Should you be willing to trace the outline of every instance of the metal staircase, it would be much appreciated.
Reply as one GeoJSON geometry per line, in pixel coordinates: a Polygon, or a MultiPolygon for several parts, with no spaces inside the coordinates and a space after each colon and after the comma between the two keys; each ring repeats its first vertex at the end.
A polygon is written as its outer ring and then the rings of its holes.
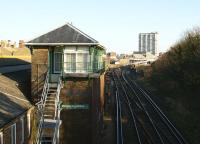
{"type": "Polygon", "coordinates": [[[49,76],[48,71],[46,77],[46,78],[42,93],[41,100],[37,103],[39,115],[39,121],[37,137],[36,142],[38,144],[58,144],[59,142],[59,128],[61,124],[60,115],[60,104],[59,99],[60,91],[62,87],[62,83],[61,78],[59,78],[58,83],[50,83],[49,80],[49,76]]]}

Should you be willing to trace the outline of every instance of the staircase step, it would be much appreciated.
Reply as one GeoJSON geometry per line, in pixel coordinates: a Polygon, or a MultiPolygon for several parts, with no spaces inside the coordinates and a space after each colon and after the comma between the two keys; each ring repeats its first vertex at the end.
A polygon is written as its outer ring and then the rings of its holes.
{"type": "Polygon", "coordinates": [[[50,103],[46,103],[45,106],[45,107],[54,106],[55,108],[55,104],[50,103]]]}
{"type": "Polygon", "coordinates": [[[54,137],[44,136],[41,138],[41,142],[52,142],[53,138],[54,137]]]}
{"type": "Polygon", "coordinates": [[[56,102],[55,99],[51,98],[50,98],[46,100],[46,103],[53,102],[55,103],[56,102]]]}
{"type": "Polygon", "coordinates": [[[46,114],[55,114],[55,110],[47,110],[43,113],[46,114]]]}
{"type": "Polygon", "coordinates": [[[53,95],[49,95],[49,96],[46,97],[48,98],[55,98],[57,96],[53,95]]]}
{"type": "Polygon", "coordinates": [[[52,88],[57,88],[58,84],[56,83],[49,83],[49,87],[52,88]]]}
{"type": "Polygon", "coordinates": [[[48,95],[56,95],[56,92],[48,92],[48,95]]]}
{"type": "Polygon", "coordinates": [[[57,88],[50,88],[49,91],[57,91],[57,88]]]}
{"type": "Polygon", "coordinates": [[[48,117],[53,116],[54,118],[54,115],[50,114],[44,114],[44,117],[48,117]]]}
{"type": "Polygon", "coordinates": [[[50,110],[55,111],[55,107],[45,107],[45,110],[49,111],[50,110]]]}
{"type": "Polygon", "coordinates": [[[54,98],[50,97],[52,98],[47,98],[46,101],[51,101],[55,102],[56,101],[55,98],[54,98]]]}
{"type": "Polygon", "coordinates": [[[55,107],[45,107],[45,110],[48,111],[50,110],[55,111],[55,107]]]}
{"type": "Polygon", "coordinates": [[[48,110],[48,111],[51,110],[55,110],[55,107],[45,107],[45,111],[48,110]]]}

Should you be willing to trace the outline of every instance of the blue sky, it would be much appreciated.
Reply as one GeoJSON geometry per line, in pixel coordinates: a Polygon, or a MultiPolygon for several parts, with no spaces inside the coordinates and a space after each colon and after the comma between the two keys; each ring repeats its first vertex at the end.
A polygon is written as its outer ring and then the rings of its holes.
{"type": "Polygon", "coordinates": [[[20,0],[16,1],[6,0],[1,2],[1,7],[0,12],[1,16],[0,25],[0,39],[20,40],[19,39],[29,40],[37,36],[64,24],[67,22],[72,22],[74,26],[80,29],[92,37],[97,40],[107,48],[107,51],[115,51],[119,53],[128,53],[138,50],[138,34],[141,32],[153,32],[157,31],[159,34],[159,47],[160,51],[165,51],[178,40],[187,30],[200,25],[200,0],[20,0]]]}

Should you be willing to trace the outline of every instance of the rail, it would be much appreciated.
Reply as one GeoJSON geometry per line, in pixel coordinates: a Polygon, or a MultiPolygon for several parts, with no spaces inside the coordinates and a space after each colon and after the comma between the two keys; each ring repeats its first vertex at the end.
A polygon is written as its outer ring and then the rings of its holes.
{"type": "MultiPolygon", "coordinates": [[[[123,92],[124,92],[127,104],[129,110],[131,115],[131,117],[133,120],[135,129],[136,129],[137,136],[139,143],[140,144],[141,144],[141,141],[138,130],[138,126],[136,124],[136,119],[134,115],[133,110],[131,108],[131,104],[128,98],[125,89],[124,91],[124,87],[122,87],[123,92]]],[[[117,85],[117,81],[118,81],[115,77],[115,75],[116,75],[118,79],[117,72],[116,74],[114,70],[112,73],[114,82],[116,86],[117,90],[117,92],[118,96],[120,91],[118,86],[117,85]]],[[[120,86],[121,85],[122,85],[121,81],[119,81],[120,86]]],[[[123,136],[122,131],[121,132],[121,136],[123,136]]],[[[123,140],[124,142],[124,139],[123,140]]]]}
{"type": "Polygon", "coordinates": [[[116,139],[117,143],[118,144],[123,144],[123,137],[122,122],[121,107],[121,106],[118,93],[116,90],[116,96],[115,94],[116,102],[116,121],[117,135],[117,141],[116,139]]]}
{"type": "Polygon", "coordinates": [[[144,104],[141,100],[136,92],[131,86],[125,77],[123,71],[122,73],[122,77],[124,81],[125,81],[127,85],[130,89],[131,90],[133,91],[134,95],[135,95],[137,100],[139,104],[142,108],[144,113],[147,117],[155,132],[160,142],[160,143],[164,144],[164,141],[160,133],[159,132],[158,128],[157,128],[155,123],[151,117],[147,109],[144,105],[144,104]]]}
{"type": "MultiPolygon", "coordinates": [[[[153,114],[154,119],[155,121],[156,116],[154,115],[159,114],[157,115],[161,120],[163,122],[158,125],[159,121],[156,125],[159,130],[159,132],[163,134],[168,141],[169,143],[173,142],[181,144],[185,144],[187,143],[185,139],[184,139],[180,133],[169,120],[164,114],[161,110],[156,104],[150,97],[147,93],[138,86],[135,81],[134,81],[129,78],[129,79],[124,77],[126,77],[124,73],[122,73],[123,78],[126,82],[127,84],[134,93],[137,98],[140,102],[142,105],[142,103],[146,105],[148,104],[143,101],[145,100],[141,101],[141,97],[142,98],[145,98],[152,107],[155,110],[153,114]],[[168,137],[166,135],[166,129],[163,133],[164,124],[165,125],[169,132],[168,131],[168,135],[170,131],[170,135],[174,137],[175,138],[168,139],[168,137]],[[140,93],[144,96],[140,97],[139,97],[138,93],[135,91],[133,87],[131,87],[131,84],[135,86],[135,89],[140,90],[137,92],[142,92],[140,93]],[[131,83],[127,82],[130,81],[131,83]],[[162,127],[162,128],[159,127],[163,126],[162,127]]],[[[145,110],[149,116],[148,112],[149,111],[145,110]]],[[[146,109],[145,106],[144,109],[146,109]]]]}
{"type": "MultiPolygon", "coordinates": [[[[119,82],[122,88],[123,92],[125,96],[127,106],[131,115],[131,117],[133,121],[137,136],[137,137],[139,144],[142,144],[141,137],[139,132],[139,128],[136,121],[136,116],[135,116],[131,107],[131,103],[128,97],[128,95],[124,87],[123,86],[121,81],[119,79],[119,82]]],[[[117,88],[117,84],[116,81],[118,81],[114,78],[114,74],[115,72],[116,76],[118,80],[119,78],[116,72],[114,70],[113,73],[113,78],[115,82],[117,88]]],[[[119,92],[119,89],[118,90],[119,92]]]]}
{"type": "Polygon", "coordinates": [[[144,96],[147,101],[152,105],[155,110],[160,116],[162,120],[171,132],[175,137],[180,144],[184,143],[184,144],[188,143],[186,141],[181,134],[175,127],[172,122],[168,119],[162,111],[157,105],[145,91],[138,86],[136,82],[131,80],[132,83],[139,89],[141,93],[143,93],[144,96]]]}

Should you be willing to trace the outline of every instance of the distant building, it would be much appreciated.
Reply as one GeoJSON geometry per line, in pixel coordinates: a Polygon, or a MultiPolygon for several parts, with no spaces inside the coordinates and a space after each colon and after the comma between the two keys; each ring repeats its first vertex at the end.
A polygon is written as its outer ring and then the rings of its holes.
{"type": "Polygon", "coordinates": [[[140,33],[139,36],[139,52],[143,53],[150,52],[152,54],[157,56],[158,54],[158,33],[156,32],[152,32],[150,33],[140,33]]]}
{"type": "Polygon", "coordinates": [[[117,57],[117,56],[116,52],[109,52],[107,53],[107,57],[109,57],[111,59],[116,59],[117,57]]]}
{"type": "Polygon", "coordinates": [[[133,53],[131,57],[129,59],[129,64],[149,64],[156,60],[157,58],[158,57],[148,52],[147,52],[142,54],[138,53],[133,53]]]}
{"type": "Polygon", "coordinates": [[[107,59],[108,59],[110,64],[116,64],[114,63],[118,60],[116,52],[109,52],[105,55],[107,55],[107,59]]]}
{"type": "Polygon", "coordinates": [[[129,55],[127,54],[120,54],[119,57],[119,59],[125,59],[129,57],[129,55]]]}
{"type": "Polygon", "coordinates": [[[16,42],[15,41],[7,40],[1,40],[0,45],[0,47],[7,48],[16,48],[16,42]]]}
{"type": "Polygon", "coordinates": [[[19,48],[25,48],[25,45],[24,40],[19,40],[19,48]]]}

